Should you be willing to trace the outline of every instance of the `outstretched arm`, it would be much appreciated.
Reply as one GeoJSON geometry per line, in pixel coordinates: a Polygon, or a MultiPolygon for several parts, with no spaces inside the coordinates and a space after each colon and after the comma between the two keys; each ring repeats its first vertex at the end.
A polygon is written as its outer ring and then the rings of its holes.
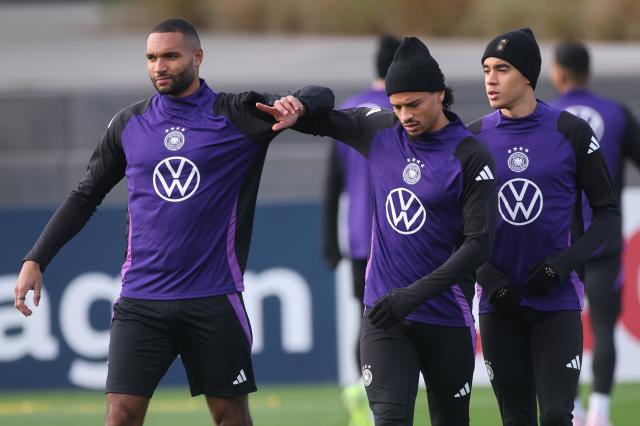
{"type": "Polygon", "coordinates": [[[340,141],[354,148],[364,156],[368,155],[374,137],[381,129],[390,128],[398,124],[393,112],[376,108],[355,108],[343,110],[320,111],[307,113],[301,109],[300,104],[295,97],[286,96],[281,98],[271,106],[260,103],[255,105],[259,110],[272,116],[277,122],[274,127],[288,126],[303,133],[319,136],[327,136],[340,141]]]}

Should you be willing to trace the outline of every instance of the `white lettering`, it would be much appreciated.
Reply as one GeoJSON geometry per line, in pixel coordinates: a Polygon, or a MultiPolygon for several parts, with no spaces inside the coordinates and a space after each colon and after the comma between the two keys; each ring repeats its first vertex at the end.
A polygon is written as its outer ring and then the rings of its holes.
{"type": "Polygon", "coordinates": [[[243,296],[252,327],[253,333],[253,353],[260,353],[264,348],[264,324],[263,301],[266,297],[275,296],[279,298],[281,310],[281,323],[282,345],[285,352],[292,353],[301,353],[311,351],[313,344],[312,311],[311,295],[308,284],[302,276],[293,270],[284,268],[272,268],[258,274],[250,272],[245,273],[246,290],[243,296]]]}

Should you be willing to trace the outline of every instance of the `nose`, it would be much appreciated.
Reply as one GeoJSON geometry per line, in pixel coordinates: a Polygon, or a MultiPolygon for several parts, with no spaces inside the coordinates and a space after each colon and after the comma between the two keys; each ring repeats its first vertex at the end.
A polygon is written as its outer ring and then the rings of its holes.
{"type": "Polygon", "coordinates": [[[485,73],[485,84],[490,85],[496,85],[497,83],[497,74],[494,70],[490,70],[490,71],[485,73]]]}
{"type": "Polygon", "coordinates": [[[409,121],[410,121],[413,116],[413,114],[406,108],[401,107],[397,112],[398,119],[399,119],[401,123],[405,123],[409,121]]]}
{"type": "Polygon", "coordinates": [[[166,61],[162,58],[158,58],[154,63],[153,65],[153,69],[154,73],[159,74],[161,74],[167,71],[166,61]]]}

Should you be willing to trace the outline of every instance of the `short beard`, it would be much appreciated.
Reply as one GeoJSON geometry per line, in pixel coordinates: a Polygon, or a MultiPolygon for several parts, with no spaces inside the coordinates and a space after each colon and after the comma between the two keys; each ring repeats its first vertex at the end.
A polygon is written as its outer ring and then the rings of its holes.
{"type": "Polygon", "coordinates": [[[179,95],[185,91],[191,85],[195,78],[195,72],[194,68],[190,64],[183,72],[175,75],[168,86],[162,89],[158,88],[154,81],[152,81],[155,88],[158,93],[165,95],[171,96],[175,96],[179,95]]]}

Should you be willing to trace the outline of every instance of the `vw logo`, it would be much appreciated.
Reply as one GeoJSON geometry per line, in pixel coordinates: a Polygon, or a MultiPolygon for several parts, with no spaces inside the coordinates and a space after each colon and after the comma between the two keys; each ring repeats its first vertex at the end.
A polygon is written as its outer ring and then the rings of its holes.
{"type": "Polygon", "coordinates": [[[426,211],[419,199],[414,193],[407,189],[403,188],[396,188],[389,193],[386,200],[386,215],[388,222],[395,231],[404,235],[409,235],[414,233],[421,229],[425,222],[426,218],[426,211]]]}
{"type": "Polygon", "coordinates": [[[515,178],[503,184],[499,191],[498,198],[499,210],[500,214],[505,221],[513,225],[518,226],[526,225],[536,220],[542,211],[543,203],[543,198],[542,193],[538,186],[533,182],[527,179],[519,178],[515,178]]]}
{"type": "Polygon", "coordinates": [[[167,158],[161,161],[155,168],[153,175],[153,186],[158,196],[163,199],[170,202],[180,202],[185,200],[192,196],[198,188],[200,180],[200,174],[195,164],[187,158],[175,156],[167,158]]]}
{"type": "Polygon", "coordinates": [[[581,105],[574,105],[566,108],[566,111],[584,120],[589,124],[597,139],[601,141],[603,134],[604,136],[605,128],[604,121],[600,114],[594,109],[587,106],[581,105]]]}

